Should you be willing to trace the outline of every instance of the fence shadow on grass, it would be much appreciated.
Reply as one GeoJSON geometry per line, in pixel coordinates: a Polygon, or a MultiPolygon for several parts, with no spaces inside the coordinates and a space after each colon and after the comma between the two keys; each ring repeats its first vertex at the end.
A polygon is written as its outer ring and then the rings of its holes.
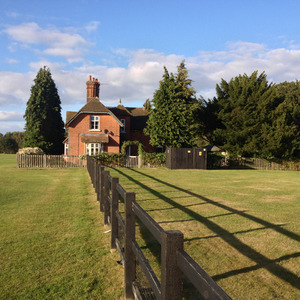
{"type": "MultiPolygon", "coordinates": [[[[127,174],[116,168],[115,171],[149,192],[156,196],[178,209],[184,212],[195,220],[199,221],[212,231],[217,234],[220,238],[242,254],[252,260],[256,265],[216,275],[212,277],[214,280],[218,280],[254,270],[264,268],[277,277],[287,282],[296,288],[300,290],[300,284],[299,277],[295,274],[287,269],[277,264],[277,263],[290,258],[299,256],[299,253],[289,254],[276,259],[270,259],[249,246],[241,241],[233,234],[207,218],[180,204],[151,188],[127,174]]],[[[266,228],[271,229],[292,239],[300,242],[300,236],[282,227],[251,215],[243,211],[238,210],[205,197],[174,185],[141,172],[134,169],[129,169],[133,172],[177,190],[202,200],[206,202],[243,217],[260,224],[266,228]]]]}

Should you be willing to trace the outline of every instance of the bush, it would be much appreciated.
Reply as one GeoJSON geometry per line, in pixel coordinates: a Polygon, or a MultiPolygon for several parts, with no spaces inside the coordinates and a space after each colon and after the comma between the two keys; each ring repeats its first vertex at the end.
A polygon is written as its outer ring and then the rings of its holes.
{"type": "Polygon", "coordinates": [[[166,154],[164,153],[148,153],[144,152],[143,157],[143,159],[144,165],[148,165],[148,164],[152,166],[164,166],[166,162],[166,154]]]}
{"type": "Polygon", "coordinates": [[[99,161],[102,165],[111,166],[124,166],[125,164],[125,157],[127,156],[121,153],[121,154],[112,153],[102,152],[101,153],[95,154],[93,157],[99,161]]]}
{"type": "Polygon", "coordinates": [[[207,168],[209,169],[213,169],[225,167],[228,167],[228,162],[225,156],[220,153],[218,153],[208,152],[207,159],[207,168]]]}

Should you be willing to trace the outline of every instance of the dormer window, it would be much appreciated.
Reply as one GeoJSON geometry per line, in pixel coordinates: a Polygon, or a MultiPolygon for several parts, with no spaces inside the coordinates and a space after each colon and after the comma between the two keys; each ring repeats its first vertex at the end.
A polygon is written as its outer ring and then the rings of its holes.
{"type": "Polygon", "coordinates": [[[90,119],[90,130],[92,130],[99,131],[100,129],[100,123],[99,116],[91,116],[90,119]]]}
{"type": "Polygon", "coordinates": [[[120,119],[120,120],[123,125],[123,127],[121,127],[120,131],[121,133],[125,133],[126,131],[126,124],[125,119],[120,119]]]}

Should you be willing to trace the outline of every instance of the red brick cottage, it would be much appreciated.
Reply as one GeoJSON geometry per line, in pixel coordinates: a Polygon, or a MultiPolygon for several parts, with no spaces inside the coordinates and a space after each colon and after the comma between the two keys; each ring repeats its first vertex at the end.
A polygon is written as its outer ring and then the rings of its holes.
{"type": "MultiPolygon", "coordinates": [[[[65,148],[64,155],[78,155],[87,154],[92,155],[101,152],[120,153],[120,147],[124,141],[139,141],[143,144],[144,148],[147,152],[151,152],[155,149],[149,145],[149,138],[143,132],[149,113],[145,108],[133,108],[125,107],[121,104],[116,107],[107,107],[102,104],[99,99],[100,82],[89,75],[89,79],[86,83],[87,96],[86,103],[78,112],[67,111],[66,116],[66,127],[68,135],[64,142],[65,148]]],[[[128,155],[136,155],[137,149],[129,146],[128,155]]]]}

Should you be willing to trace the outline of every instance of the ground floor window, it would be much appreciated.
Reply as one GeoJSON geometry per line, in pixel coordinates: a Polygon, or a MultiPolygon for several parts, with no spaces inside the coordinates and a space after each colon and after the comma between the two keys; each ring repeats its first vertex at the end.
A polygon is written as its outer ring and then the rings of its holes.
{"type": "Polygon", "coordinates": [[[103,144],[99,143],[87,143],[86,146],[86,154],[91,155],[93,155],[99,153],[103,151],[103,144]]]}
{"type": "Polygon", "coordinates": [[[69,151],[68,152],[69,145],[67,141],[64,145],[64,155],[68,155],[69,151]]]}

